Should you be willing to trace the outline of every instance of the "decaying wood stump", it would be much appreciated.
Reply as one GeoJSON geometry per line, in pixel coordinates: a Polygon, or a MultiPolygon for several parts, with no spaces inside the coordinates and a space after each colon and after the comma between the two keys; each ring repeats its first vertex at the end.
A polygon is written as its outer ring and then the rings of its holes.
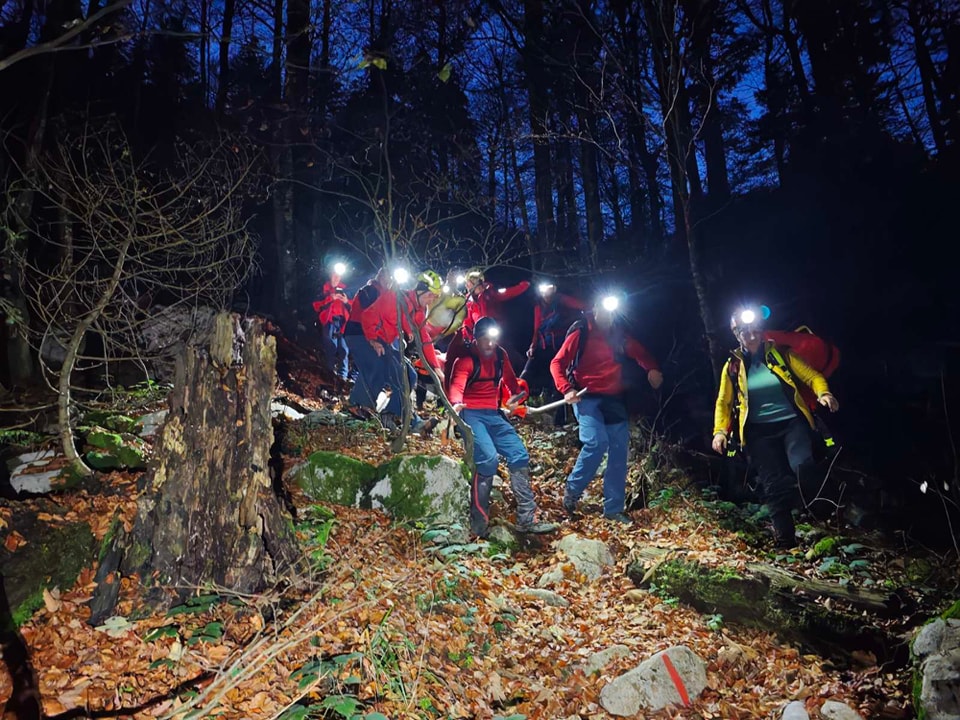
{"type": "MultiPolygon", "coordinates": [[[[143,580],[188,591],[192,587],[214,584],[247,593],[255,593],[296,566],[301,557],[292,529],[292,523],[273,489],[268,467],[273,439],[270,405],[276,382],[276,348],[274,339],[263,331],[262,321],[224,313],[217,317],[210,347],[187,350],[170,399],[170,411],[162,428],[132,534],[112,544],[100,569],[101,586],[116,586],[108,574],[118,571],[125,575],[139,573],[143,580]]],[[[94,600],[94,616],[104,617],[111,603],[94,600]]]]}

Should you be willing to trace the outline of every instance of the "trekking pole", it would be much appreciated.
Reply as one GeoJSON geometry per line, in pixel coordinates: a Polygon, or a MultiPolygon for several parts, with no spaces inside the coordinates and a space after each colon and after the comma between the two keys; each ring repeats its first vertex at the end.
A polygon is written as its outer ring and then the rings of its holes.
{"type": "MultiPolygon", "coordinates": [[[[540,414],[550,410],[556,409],[566,404],[569,404],[565,398],[551,403],[537,407],[527,407],[527,414],[540,414]]],[[[587,391],[586,387],[576,392],[577,397],[582,397],[587,391]]]]}

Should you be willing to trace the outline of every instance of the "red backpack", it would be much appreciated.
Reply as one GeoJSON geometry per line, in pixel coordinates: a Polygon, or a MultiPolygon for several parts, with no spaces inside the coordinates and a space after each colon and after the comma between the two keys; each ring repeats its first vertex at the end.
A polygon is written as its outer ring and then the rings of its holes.
{"type": "MultiPolygon", "coordinates": [[[[836,346],[816,335],[806,326],[801,326],[792,332],[764,330],[764,338],[773,341],[779,349],[788,349],[793,354],[797,356],[826,378],[830,377],[837,369],[840,363],[840,351],[836,346]]],[[[816,399],[810,389],[801,384],[801,393],[811,408],[817,408],[816,399]]]]}

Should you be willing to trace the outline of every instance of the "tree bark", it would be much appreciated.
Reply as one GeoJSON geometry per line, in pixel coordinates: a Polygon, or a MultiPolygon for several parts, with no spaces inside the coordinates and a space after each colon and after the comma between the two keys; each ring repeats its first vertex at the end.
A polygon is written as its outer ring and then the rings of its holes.
{"type": "Polygon", "coordinates": [[[922,24],[916,0],[910,0],[907,4],[908,10],[908,21],[913,35],[915,55],[924,99],[924,104],[928,117],[936,151],[938,155],[942,154],[946,148],[946,139],[937,105],[934,89],[934,84],[936,77],[936,71],[923,32],[922,24]]]}
{"type": "Polygon", "coordinates": [[[273,437],[270,404],[276,381],[276,341],[264,332],[262,319],[241,320],[239,316],[223,313],[216,318],[215,331],[209,350],[197,347],[188,352],[170,400],[169,416],[163,426],[148,484],[149,490],[139,500],[138,517],[121,568],[123,574],[157,575],[161,583],[186,590],[213,584],[252,594],[298,567],[301,558],[288,516],[275,493],[268,470],[273,437]]]}
{"type": "Polygon", "coordinates": [[[549,109],[548,84],[544,70],[543,25],[543,0],[524,0],[524,26],[525,42],[523,50],[523,61],[529,97],[529,118],[533,144],[535,180],[534,197],[537,214],[537,244],[535,256],[537,265],[542,267],[545,256],[555,250],[555,223],[552,194],[553,186],[549,137],[547,121],[549,109]]]}
{"type": "Polygon", "coordinates": [[[222,32],[219,44],[219,69],[215,107],[218,115],[222,116],[226,108],[227,97],[229,89],[230,69],[229,57],[232,29],[235,12],[236,0],[224,0],[222,32]]]}

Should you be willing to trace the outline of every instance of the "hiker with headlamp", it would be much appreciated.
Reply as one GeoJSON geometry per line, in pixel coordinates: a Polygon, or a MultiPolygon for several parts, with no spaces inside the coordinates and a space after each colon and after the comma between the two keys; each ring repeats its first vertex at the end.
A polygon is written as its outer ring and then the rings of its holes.
{"type": "Polygon", "coordinates": [[[764,324],[770,312],[767,308],[746,307],[735,312],[731,318],[730,327],[739,344],[725,364],[720,379],[720,388],[716,402],[712,449],[722,454],[735,443],[746,450],[756,467],[773,525],[776,546],[785,550],[797,544],[792,513],[805,475],[814,469],[812,431],[816,425],[814,417],[803,396],[806,387],[814,394],[817,403],[833,412],[839,410],[839,403],[831,392],[824,376],[787,348],[780,348],[773,340],[764,340],[764,324]]]}
{"type": "Polygon", "coordinates": [[[476,471],[472,481],[470,518],[472,534],[482,538],[487,536],[489,527],[490,497],[499,456],[503,457],[509,470],[509,477],[516,504],[516,527],[519,532],[529,533],[550,532],[555,526],[535,522],[537,507],[530,484],[528,452],[517,432],[506,416],[524,400],[526,394],[516,376],[507,354],[499,345],[501,328],[493,318],[481,317],[474,325],[474,340],[467,354],[456,359],[451,376],[449,398],[451,405],[473,432],[473,459],[476,471]],[[501,385],[505,386],[511,397],[501,406],[501,385]]]}
{"type": "Polygon", "coordinates": [[[579,423],[579,437],[583,447],[566,482],[563,506],[570,517],[575,517],[579,501],[586,488],[594,478],[605,455],[608,462],[603,477],[603,515],[607,520],[629,524],[632,520],[625,512],[625,500],[629,431],[629,419],[625,396],[624,363],[635,363],[646,371],[649,384],[655,390],[662,386],[663,378],[656,360],[646,348],[626,333],[620,318],[620,299],[614,295],[608,295],[597,302],[592,312],[572,325],[550,368],[557,389],[572,406],[579,423]]]}
{"type": "MultiPolygon", "coordinates": [[[[565,339],[565,332],[572,322],[586,309],[584,303],[575,297],[558,292],[555,282],[544,280],[537,285],[538,297],[534,307],[533,334],[530,345],[526,353],[527,361],[520,375],[530,382],[532,392],[536,393],[543,392],[548,403],[558,398],[550,373],[549,365],[565,339]]],[[[554,424],[558,426],[564,425],[567,419],[567,405],[562,405],[554,415],[554,424]]]]}
{"type": "MultiPolygon", "coordinates": [[[[443,373],[430,336],[426,328],[426,312],[437,299],[442,291],[442,281],[435,272],[427,270],[418,274],[415,279],[416,284],[412,289],[404,290],[403,285],[411,280],[408,270],[399,267],[394,273],[393,287],[383,290],[371,306],[364,311],[361,320],[364,335],[374,354],[380,370],[373,375],[381,380],[381,385],[390,388],[389,402],[380,412],[382,423],[389,430],[397,430],[397,421],[402,412],[403,384],[403,372],[407,373],[408,387],[413,388],[416,383],[416,374],[412,366],[400,353],[398,339],[402,330],[407,338],[419,333],[423,351],[423,358],[442,380],[443,373]]],[[[412,429],[420,431],[423,421],[414,415],[412,429]]]]}

